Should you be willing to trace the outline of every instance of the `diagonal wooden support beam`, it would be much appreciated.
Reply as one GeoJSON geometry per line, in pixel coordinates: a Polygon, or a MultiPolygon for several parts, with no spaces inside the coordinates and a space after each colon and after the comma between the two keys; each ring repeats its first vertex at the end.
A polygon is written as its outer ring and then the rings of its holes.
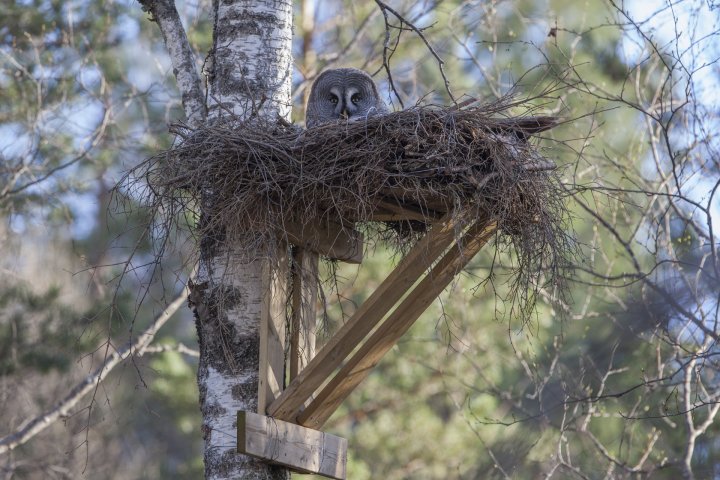
{"type": "Polygon", "coordinates": [[[304,404],[367,335],[390,310],[404,294],[426,271],[435,259],[451,245],[460,227],[461,219],[454,218],[449,213],[421,239],[390,274],[308,364],[270,405],[267,410],[268,414],[279,419],[294,422],[304,404]]]}
{"type": "Polygon", "coordinates": [[[335,376],[317,395],[297,418],[297,424],[317,429],[321,428],[346,397],[363,381],[382,358],[456,276],[478,252],[496,230],[496,223],[479,222],[470,227],[457,246],[453,246],[425,277],[378,328],[362,346],[359,350],[352,355],[335,376]]]}

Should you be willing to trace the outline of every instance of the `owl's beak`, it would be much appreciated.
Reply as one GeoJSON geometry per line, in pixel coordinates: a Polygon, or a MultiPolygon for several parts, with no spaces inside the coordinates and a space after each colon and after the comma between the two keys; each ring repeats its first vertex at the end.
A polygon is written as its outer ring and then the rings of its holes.
{"type": "Polygon", "coordinates": [[[346,109],[342,109],[340,113],[340,119],[345,120],[347,120],[349,116],[347,111],[346,109]]]}

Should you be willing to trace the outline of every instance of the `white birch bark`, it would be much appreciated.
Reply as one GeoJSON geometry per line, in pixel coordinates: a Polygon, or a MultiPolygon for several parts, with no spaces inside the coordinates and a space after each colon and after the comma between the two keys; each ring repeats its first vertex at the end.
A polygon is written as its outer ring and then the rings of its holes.
{"type": "Polygon", "coordinates": [[[232,112],[241,116],[249,116],[255,109],[259,115],[271,118],[278,116],[289,122],[291,109],[292,41],[292,0],[265,0],[225,1],[215,0],[216,19],[210,87],[209,114],[210,119],[232,112]]]}
{"type": "MultiPolygon", "coordinates": [[[[207,479],[289,479],[289,471],[236,453],[236,415],[238,410],[257,411],[260,331],[260,322],[263,297],[263,275],[269,275],[259,255],[220,233],[217,238],[205,238],[201,250],[201,270],[199,281],[205,286],[201,302],[196,302],[200,348],[198,379],[203,425],[205,473],[207,479]]],[[[292,41],[292,0],[235,1],[215,0],[214,46],[205,68],[209,81],[208,117],[211,122],[232,113],[244,119],[256,115],[274,120],[279,117],[289,121],[291,107],[292,41]]]]}

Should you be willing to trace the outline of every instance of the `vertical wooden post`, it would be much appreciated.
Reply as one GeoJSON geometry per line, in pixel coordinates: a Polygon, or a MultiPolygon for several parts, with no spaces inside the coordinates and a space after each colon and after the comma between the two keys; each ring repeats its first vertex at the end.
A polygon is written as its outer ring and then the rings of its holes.
{"type": "Polygon", "coordinates": [[[285,351],[287,332],[286,324],[287,317],[286,303],[289,293],[289,264],[286,243],[279,241],[276,261],[264,260],[262,272],[262,299],[260,319],[260,330],[258,400],[258,413],[264,415],[269,404],[273,402],[285,387],[285,351]]]}
{"type": "Polygon", "coordinates": [[[315,354],[316,332],[316,312],[318,267],[319,257],[317,253],[296,246],[294,252],[292,266],[292,276],[293,280],[292,293],[292,313],[289,368],[289,380],[292,381],[309,362],[315,354]]]}

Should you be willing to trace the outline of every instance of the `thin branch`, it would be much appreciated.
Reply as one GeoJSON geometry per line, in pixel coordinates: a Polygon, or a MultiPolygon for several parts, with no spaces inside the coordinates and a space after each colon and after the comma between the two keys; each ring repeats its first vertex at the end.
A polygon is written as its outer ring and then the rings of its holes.
{"type": "Polygon", "coordinates": [[[109,355],[103,365],[97,369],[78,384],[60,401],[49,410],[27,422],[12,433],[0,439],[0,454],[6,453],[25,443],[61,418],[67,416],[72,408],[88,393],[94,390],[97,386],[120,362],[133,355],[142,355],[146,350],[158,331],[171,317],[186,300],[188,291],[184,290],[155,319],[150,326],[133,340],[129,341],[124,347],[109,355]]]}
{"type": "Polygon", "coordinates": [[[160,30],[173,67],[173,71],[176,77],[178,87],[181,93],[184,110],[189,124],[197,125],[206,119],[206,110],[200,77],[197,70],[194,53],[191,48],[174,2],[170,0],[139,0],[143,10],[151,14],[151,20],[157,23],[160,30]]]}
{"type": "Polygon", "coordinates": [[[453,103],[457,102],[450,88],[450,83],[445,73],[444,68],[445,62],[437,53],[425,36],[420,28],[417,27],[388,5],[379,0],[375,0],[375,2],[381,10],[385,18],[385,22],[386,30],[384,47],[383,52],[383,65],[388,75],[390,84],[402,106],[402,101],[397,93],[393,84],[388,61],[387,50],[395,51],[389,47],[389,30],[391,26],[388,19],[387,12],[391,13],[400,23],[399,30],[402,31],[404,25],[417,34],[424,43],[429,51],[436,60],[448,94],[453,103]]]}
{"type": "Polygon", "coordinates": [[[100,123],[93,133],[92,138],[89,145],[73,158],[50,169],[36,178],[27,182],[22,185],[11,188],[14,182],[9,182],[0,194],[0,199],[19,193],[33,186],[43,182],[58,172],[72,166],[88,157],[95,147],[97,147],[103,139],[110,123],[112,109],[105,107],[102,119],[100,123]]]}
{"type": "Polygon", "coordinates": [[[174,345],[166,344],[149,346],[142,352],[143,354],[154,353],[160,353],[173,351],[192,357],[199,358],[200,355],[198,350],[192,349],[181,343],[174,345]]]}

